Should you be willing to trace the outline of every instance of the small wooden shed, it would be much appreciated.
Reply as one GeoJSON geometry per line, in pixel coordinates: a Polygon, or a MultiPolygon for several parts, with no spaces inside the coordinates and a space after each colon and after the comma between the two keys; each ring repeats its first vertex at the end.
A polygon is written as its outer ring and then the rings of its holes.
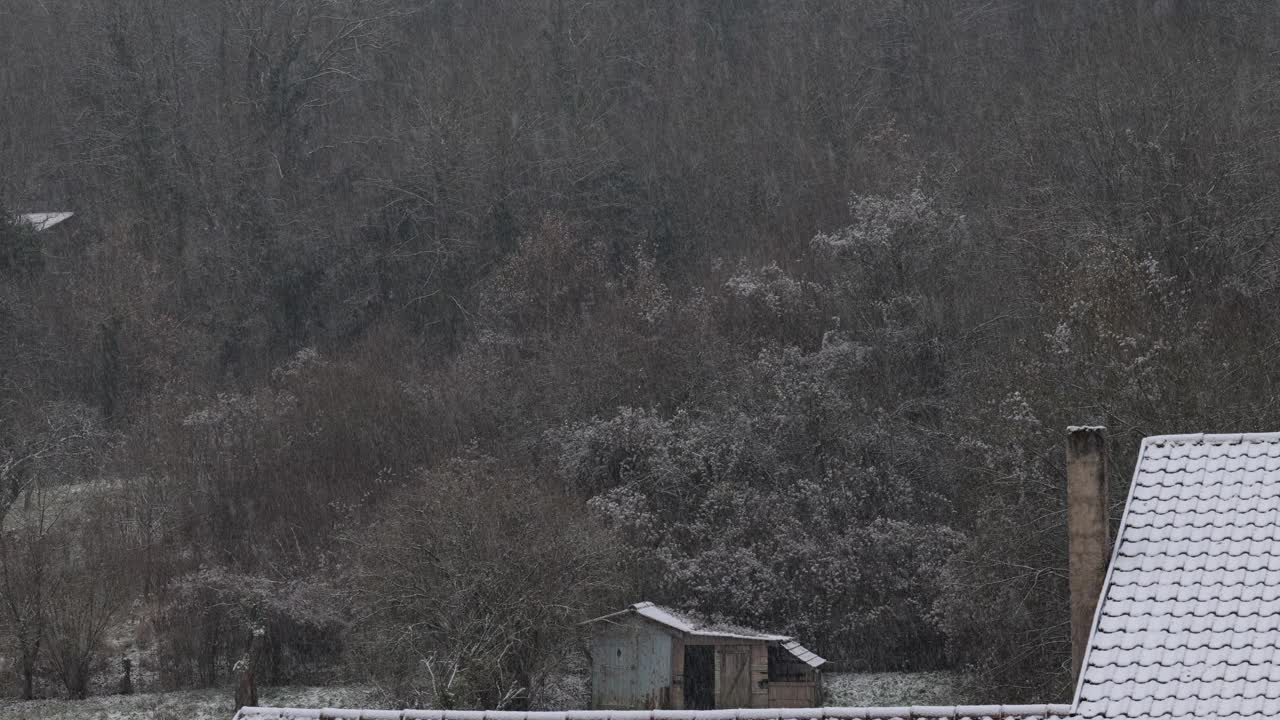
{"type": "Polygon", "coordinates": [[[822,693],[820,667],[827,661],[804,648],[791,637],[707,624],[646,601],[583,623],[591,627],[592,709],[693,709],[819,707],[822,693]]]}

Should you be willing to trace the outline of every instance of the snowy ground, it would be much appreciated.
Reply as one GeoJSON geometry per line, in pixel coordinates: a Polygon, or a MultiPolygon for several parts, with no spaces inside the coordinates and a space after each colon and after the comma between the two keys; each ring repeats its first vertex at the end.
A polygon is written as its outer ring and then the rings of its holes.
{"type": "MultiPolygon", "coordinates": [[[[96,696],[83,701],[53,700],[19,701],[0,698],[0,718],[7,720],[229,720],[232,716],[233,688],[137,694],[129,696],[96,696]]],[[[830,705],[861,706],[948,705],[962,703],[960,676],[948,673],[832,673],[823,677],[830,705]]],[[[346,686],[342,687],[302,687],[260,688],[259,703],[271,706],[373,708],[380,707],[377,691],[371,688],[346,686]]]]}
{"type": "MultiPolygon", "coordinates": [[[[53,700],[19,701],[0,698],[0,718],[7,720],[229,720],[233,715],[233,688],[183,691],[125,696],[97,696],[83,701],[53,700]]],[[[356,687],[284,687],[259,689],[259,702],[264,705],[300,707],[375,707],[375,690],[356,687]]]]}
{"type": "Polygon", "coordinates": [[[852,706],[856,707],[879,706],[940,705],[964,704],[967,699],[963,694],[963,677],[957,674],[942,672],[923,672],[919,673],[834,673],[824,674],[823,683],[828,696],[826,704],[833,706],[852,706]]]}

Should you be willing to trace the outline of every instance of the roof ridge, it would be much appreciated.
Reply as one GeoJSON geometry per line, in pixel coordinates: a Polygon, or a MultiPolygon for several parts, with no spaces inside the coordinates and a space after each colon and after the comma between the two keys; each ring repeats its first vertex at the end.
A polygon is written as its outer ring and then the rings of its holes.
{"type": "Polygon", "coordinates": [[[982,705],[830,707],[802,708],[694,710],[587,710],[575,711],[373,710],[326,708],[291,708],[246,706],[237,711],[235,720],[596,720],[851,720],[861,718],[884,720],[950,720],[958,718],[1061,718],[1071,715],[1072,706],[1064,704],[1039,704],[1035,705],[982,705]]]}
{"type": "Polygon", "coordinates": [[[1145,437],[1142,442],[1143,446],[1150,445],[1183,444],[1224,444],[1249,443],[1280,443],[1280,432],[1261,432],[1257,433],[1200,433],[1155,435],[1145,437]]]}

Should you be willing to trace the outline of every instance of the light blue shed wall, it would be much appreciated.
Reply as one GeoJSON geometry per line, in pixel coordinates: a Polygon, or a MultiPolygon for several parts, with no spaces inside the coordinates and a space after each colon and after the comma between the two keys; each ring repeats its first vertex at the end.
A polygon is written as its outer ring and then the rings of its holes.
{"type": "Polygon", "coordinates": [[[598,709],[641,709],[669,707],[672,690],[672,636],[652,623],[631,617],[598,629],[592,639],[592,707],[598,709]]]}

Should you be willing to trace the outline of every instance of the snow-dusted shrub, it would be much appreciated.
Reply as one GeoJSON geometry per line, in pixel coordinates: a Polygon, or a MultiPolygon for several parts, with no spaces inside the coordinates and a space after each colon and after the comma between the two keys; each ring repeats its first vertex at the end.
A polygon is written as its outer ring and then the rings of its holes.
{"type": "Polygon", "coordinates": [[[550,331],[588,310],[599,298],[600,290],[609,289],[609,284],[600,282],[608,270],[604,244],[585,238],[564,216],[547,213],[534,231],[520,239],[518,249],[498,267],[481,289],[479,317],[485,326],[497,329],[518,328],[523,331],[536,328],[545,332],[550,331]]]}
{"type": "Polygon", "coordinates": [[[930,232],[939,220],[940,215],[934,200],[917,187],[908,192],[887,196],[853,194],[848,204],[854,222],[835,232],[818,234],[813,240],[813,244],[838,255],[851,257],[866,261],[877,257],[907,240],[904,235],[922,232],[930,232]]]}
{"type": "Polygon", "coordinates": [[[585,652],[576,652],[571,650],[564,653],[558,669],[544,673],[540,683],[530,690],[529,704],[530,710],[560,711],[589,709],[591,698],[590,678],[591,674],[591,664],[585,652]]]}
{"type": "Polygon", "coordinates": [[[619,530],[652,571],[649,580],[659,599],[723,616],[730,621],[792,633],[814,640],[834,659],[871,666],[902,664],[901,658],[942,657],[942,639],[932,616],[939,572],[962,538],[950,526],[946,490],[919,441],[893,433],[894,418],[865,408],[848,391],[869,379],[868,348],[833,332],[814,353],[791,348],[764,352],[748,367],[749,379],[719,408],[662,415],[650,410],[620,409],[615,416],[570,424],[548,433],[564,482],[594,496],[589,506],[619,530]]]}
{"type": "Polygon", "coordinates": [[[917,187],[909,191],[890,195],[852,195],[848,204],[852,221],[843,227],[815,235],[810,244],[820,262],[824,283],[854,304],[892,302],[898,297],[934,298],[953,297],[958,284],[966,281],[966,257],[971,252],[970,231],[965,217],[917,187]]]}
{"type": "Polygon", "coordinates": [[[770,341],[813,345],[830,319],[820,309],[824,302],[824,288],[814,282],[798,277],[779,266],[775,261],[761,266],[740,266],[725,282],[718,295],[719,300],[715,309],[718,323],[725,333],[736,341],[757,348],[770,341]]]}
{"type": "Polygon", "coordinates": [[[804,309],[805,295],[808,283],[795,279],[780,268],[775,261],[758,268],[742,268],[725,282],[725,290],[730,297],[754,304],[765,312],[780,315],[804,309]]]}
{"type": "Polygon", "coordinates": [[[161,684],[167,688],[219,685],[235,677],[233,669],[237,662],[247,660],[259,683],[315,682],[340,659],[346,619],[345,595],[323,580],[286,580],[242,573],[214,567],[205,567],[177,578],[170,585],[167,599],[154,611],[161,684]],[[257,657],[245,658],[253,633],[261,632],[257,657]]]}

